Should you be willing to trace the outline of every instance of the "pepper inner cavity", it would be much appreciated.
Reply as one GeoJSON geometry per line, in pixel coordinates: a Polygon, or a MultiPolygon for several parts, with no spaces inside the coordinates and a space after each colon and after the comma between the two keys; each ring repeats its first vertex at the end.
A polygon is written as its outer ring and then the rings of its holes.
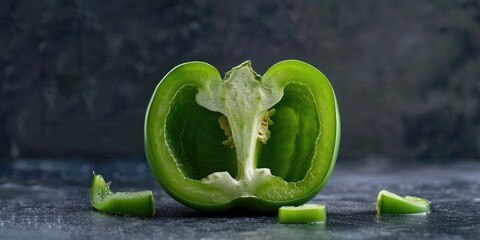
{"type": "Polygon", "coordinates": [[[222,113],[210,111],[196,103],[195,96],[198,92],[198,88],[191,86],[184,86],[179,91],[175,98],[172,100],[165,125],[165,137],[173,158],[182,174],[187,178],[199,180],[215,172],[223,172],[227,171],[232,176],[236,176],[237,168],[236,152],[222,144],[225,137],[224,133],[219,130],[219,125],[218,120],[222,113]]]}
{"type": "MultiPolygon", "coordinates": [[[[258,125],[258,139],[262,144],[266,144],[269,139],[270,139],[271,133],[268,127],[274,123],[271,119],[271,118],[275,113],[276,111],[273,107],[272,109],[262,112],[261,115],[260,121],[258,125]]],[[[224,130],[224,134],[228,138],[222,142],[222,144],[228,146],[232,149],[235,148],[234,140],[233,139],[232,135],[232,131],[227,118],[224,114],[218,119],[218,122],[222,130],[224,130]]]]}

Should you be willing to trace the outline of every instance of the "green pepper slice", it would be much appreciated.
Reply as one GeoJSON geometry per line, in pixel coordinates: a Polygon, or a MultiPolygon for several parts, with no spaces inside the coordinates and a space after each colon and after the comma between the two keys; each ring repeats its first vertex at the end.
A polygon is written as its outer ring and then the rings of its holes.
{"type": "Polygon", "coordinates": [[[110,190],[110,183],[106,183],[103,176],[94,174],[91,186],[90,197],[91,205],[99,211],[111,213],[143,217],[155,216],[155,205],[153,195],[151,191],[127,192],[119,192],[115,193],[110,190]]]}
{"type": "Polygon", "coordinates": [[[278,215],[278,222],[282,224],[297,223],[316,223],[325,222],[327,217],[326,216],[326,208],[324,205],[316,204],[306,204],[297,207],[293,206],[284,206],[279,208],[278,215]]]}
{"type": "Polygon", "coordinates": [[[274,65],[261,77],[252,68],[249,60],[227,72],[223,80],[213,66],[203,62],[190,62],[179,65],[169,72],[156,87],[147,110],[145,122],[145,151],[149,165],[159,183],[168,194],[181,203],[198,210],[209,211],[221,211],[239,207],[262,211],[276,211],[280,206],[302,204],[313,198],[326,184],[334,168],[340,141],[340,118],[335,94],[327,78],[313,66],[297,60],[286,60],[274,65]]]}
{"type": "Polygon", "coordinates": [[[402,197],[400,196],[385,190],[383,190],[378,193],[376,208],[379,215],[386,214],[409,214],[430,213],[430,202],[426,199],[421,198],[412,196],[408,196],[402,197]]]}

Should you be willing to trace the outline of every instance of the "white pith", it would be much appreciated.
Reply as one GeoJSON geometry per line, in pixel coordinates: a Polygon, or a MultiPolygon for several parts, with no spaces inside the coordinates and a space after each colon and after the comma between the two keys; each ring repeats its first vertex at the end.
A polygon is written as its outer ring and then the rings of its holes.
{"type": "Polygon", "coordinates": [[[276,88],[272,86],[267,86],[260,81],[260,77],[255,73],[251,67],[250,62],[247,61],[227,73],[222,85],[215,89],[209,89],[205,91],[200,90],[196,96],[196,100],[198,104],[212,111],[216,111],[223,114],[218,121],[227,138],[223,144],[235,149],[237,158],[237,167],[238,171],[235,179],[227,172],[215,172],[200,181],[207,183],[222,186],[228,185],[231,190],[242,186],[243,192],[250,187],[254,187],[257,182],[263,182],[268,178],[278,178],[271,174],[270,170],[265,168],[261,169],[257,169],[255,165],[255,154],[256,146],[259,142],[265,144],[269,138],[270,134],[267,126],[273,123],[270,118],[276,111],[271,107],[279,102],[283,95],[283,88],[276,88]]]}

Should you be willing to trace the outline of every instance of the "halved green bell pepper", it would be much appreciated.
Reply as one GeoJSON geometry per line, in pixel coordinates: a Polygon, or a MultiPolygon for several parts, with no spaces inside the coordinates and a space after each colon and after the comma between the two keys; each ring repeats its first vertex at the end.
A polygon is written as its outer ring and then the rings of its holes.
{"type": "Polygon", "coordinates": [[[150,101],[145,120],[145,150],[149,165],[159,183],[168,194],[181,203],[195,209],[206,211],[221,211],[239,207],[262,211],[275,211],[283,205],[300,205],[313,198],[326,184],[334,168],[340,141],[340,123],[339,112],[334,92],[327,78],[318,70],[309,64],[294,59],[277,63],[268,70],[263,77],[254,72],[249,60],[227,72],[223,80],[213,66],[203,62],[188,62],[174,68],[159,83],[150,101]]]}

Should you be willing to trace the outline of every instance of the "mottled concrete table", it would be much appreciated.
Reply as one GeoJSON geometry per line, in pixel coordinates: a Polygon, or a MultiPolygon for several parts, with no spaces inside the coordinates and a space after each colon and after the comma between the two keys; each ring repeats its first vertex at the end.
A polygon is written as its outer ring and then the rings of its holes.
{"type": "Polygon", "coordinates": [[[181,205],[173,200],[160,189],[143,159],[117,159],[96,161],[83,159],[22,159],[18,160],[2,160],[0,171],[0,239],[188,239],[326,239],[345,238],[354,239],[399,238],[403,239],[424,238],[450,239],[477,238],[480,234],[480,161],[451,161],[447,163],[433,163],[427,164],[412,160],[366,159],[339,160],[331,180],[326,187],[312,202],[324,204],[328,207],[328,221],[324,224],[277,225],[276,215],[210,215],[202,214],[181,205]],[[92,210],[89,201],[89,186],[93,170],[102,174],[108,180],[113,180],[112,189],[118,191],[153,189],[158,212],[155,217],[146,219],[104,214],[92,210]],[[394,216],[376,216],[375,211],[375,202],[377,194],[380,189],[387,189],[402,195],[417,195],[431,200],[432,213],[428,215],[394,216]]]}

